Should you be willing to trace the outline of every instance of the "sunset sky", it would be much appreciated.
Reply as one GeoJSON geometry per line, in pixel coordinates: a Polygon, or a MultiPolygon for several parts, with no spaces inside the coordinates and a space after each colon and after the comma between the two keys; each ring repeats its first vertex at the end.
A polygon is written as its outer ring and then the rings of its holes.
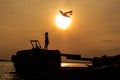
{"type": "Polygon", "coordinates": [[[61,51],[61,53],[80,54],[84,57],[88,57],[99,56],[106,54],[111,56],[114,55],[120,54],[120,0],[0,0],[0,58],[5,59],[10,59],[11,55],[15,54],[18,50],[28,49],[32,48],[31,43],[30,45],[30,40],[35,39],[39,40],[41,44],[42,48],[44,45],[44,34],[45,32],[49,32],[49,41],[50,39],[49,49],[57,49],[61,51]],[[56,16],[59,12],[59,10],[65,11],[69,11],[71,10],[73,11],[73,15],[71,17],[71,23],[67,29],[65,30],[58,28],[55,22],[55,18],[56,16]]]}

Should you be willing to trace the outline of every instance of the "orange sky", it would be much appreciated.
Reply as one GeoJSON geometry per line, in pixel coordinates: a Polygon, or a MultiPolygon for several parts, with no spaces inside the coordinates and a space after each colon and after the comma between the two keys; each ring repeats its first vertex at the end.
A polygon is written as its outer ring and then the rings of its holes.
{"type": "Polygon", "coordinates": [[[48,31],[49,33],[50,42],[49,49],[58,49],[63,53],[67,53],[80,54],[85,57],[87,57],[100,56],[105,54],[109,55],[113,55],[120,54],[120,4],[120,0],[69,0],[0,0],[0,52],[0,58],[9,59],[10,59],[11,55],[16,53],[19,50],[27,49],[31,48],[30,42],[28,42],[32,39],[38,39],[43,47],[44,45],[44,32],[48,31]],[[73,14],[71,18],[72,19],[72,23],[68,29],[64,30],[57,28],[55,24],[55,18],[58,13],[59,13],[59,9],[60,10],[66,11],[73,10],[73,14]]]}

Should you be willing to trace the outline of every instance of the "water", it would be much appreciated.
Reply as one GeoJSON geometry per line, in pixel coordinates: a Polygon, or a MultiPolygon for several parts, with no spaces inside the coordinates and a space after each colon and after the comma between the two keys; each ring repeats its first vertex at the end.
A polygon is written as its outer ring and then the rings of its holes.
{"type": "MultiPolygon", "coordinates": [[[[16,71],[15,70],[13,66],[13,63],[8,61],[0,61],[0,80],[25,80],[21,78],[15,74],[12,74],[16,71]]],[[[82,64],[78,63],[80,64],[76,63],[62,63],[61,66],[64,67],[69,67],[67,66],[72,67],[76,67],[80,66],[83,67],[87,67],[86,64],[80,63],[82,64]]]]}
{"type": "Polygon", "coordinates": [[[15,74],[11,73],[16,71],[15,70],[13,66],[12,62],[6,61],[0,61],[0,80],[24,80],[19,77],[15,75],[17,74],[15,74]]]}
{"type": "Polygon", "coordinates": [[[87,63],[61,63],[61,67],[88,67],[87,63]]]}

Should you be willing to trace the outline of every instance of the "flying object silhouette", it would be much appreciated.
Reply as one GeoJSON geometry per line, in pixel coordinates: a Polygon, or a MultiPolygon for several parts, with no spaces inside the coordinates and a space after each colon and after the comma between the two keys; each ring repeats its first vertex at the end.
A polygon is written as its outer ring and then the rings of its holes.
{"type": "Polygon", "coordinates": [[[72,11],[64,12],[60,10],[58,11],[60,12],[62,16],[69,17],[70,17],[71,14],[72,16],[72,11]]]}

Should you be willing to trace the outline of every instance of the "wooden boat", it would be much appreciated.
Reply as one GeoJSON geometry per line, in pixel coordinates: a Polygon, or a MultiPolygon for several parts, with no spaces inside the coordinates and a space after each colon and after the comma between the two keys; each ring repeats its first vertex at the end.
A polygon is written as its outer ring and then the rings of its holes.
{"type": "Polygon", "coordinates": [[[69,54],[60,54],[62,53],[58,50],[46,50],[42,49],[38,40],[32,40],[30,41],[33,47],[32,48],[32,49],[25,50],[21,50],[16,53],[16,55],[12,55],[11,59],[14,65],[15,71],[16,69],[16,74],[17,74],[23,77],[33,79],[43,78],[58,79],[90,79],[105,78],[109,78],[111,77],[115,79],[115,78],[119,78],[120,66],[120,55],[110,57],[104,56],[100,57],[88,58],[82,58],[81,55],[69,54]],[[92,66],[88,67],[61,67],[61,56],[66,56],[67,59],[82,60],[88,61],[92,61],[92,66]]]}

